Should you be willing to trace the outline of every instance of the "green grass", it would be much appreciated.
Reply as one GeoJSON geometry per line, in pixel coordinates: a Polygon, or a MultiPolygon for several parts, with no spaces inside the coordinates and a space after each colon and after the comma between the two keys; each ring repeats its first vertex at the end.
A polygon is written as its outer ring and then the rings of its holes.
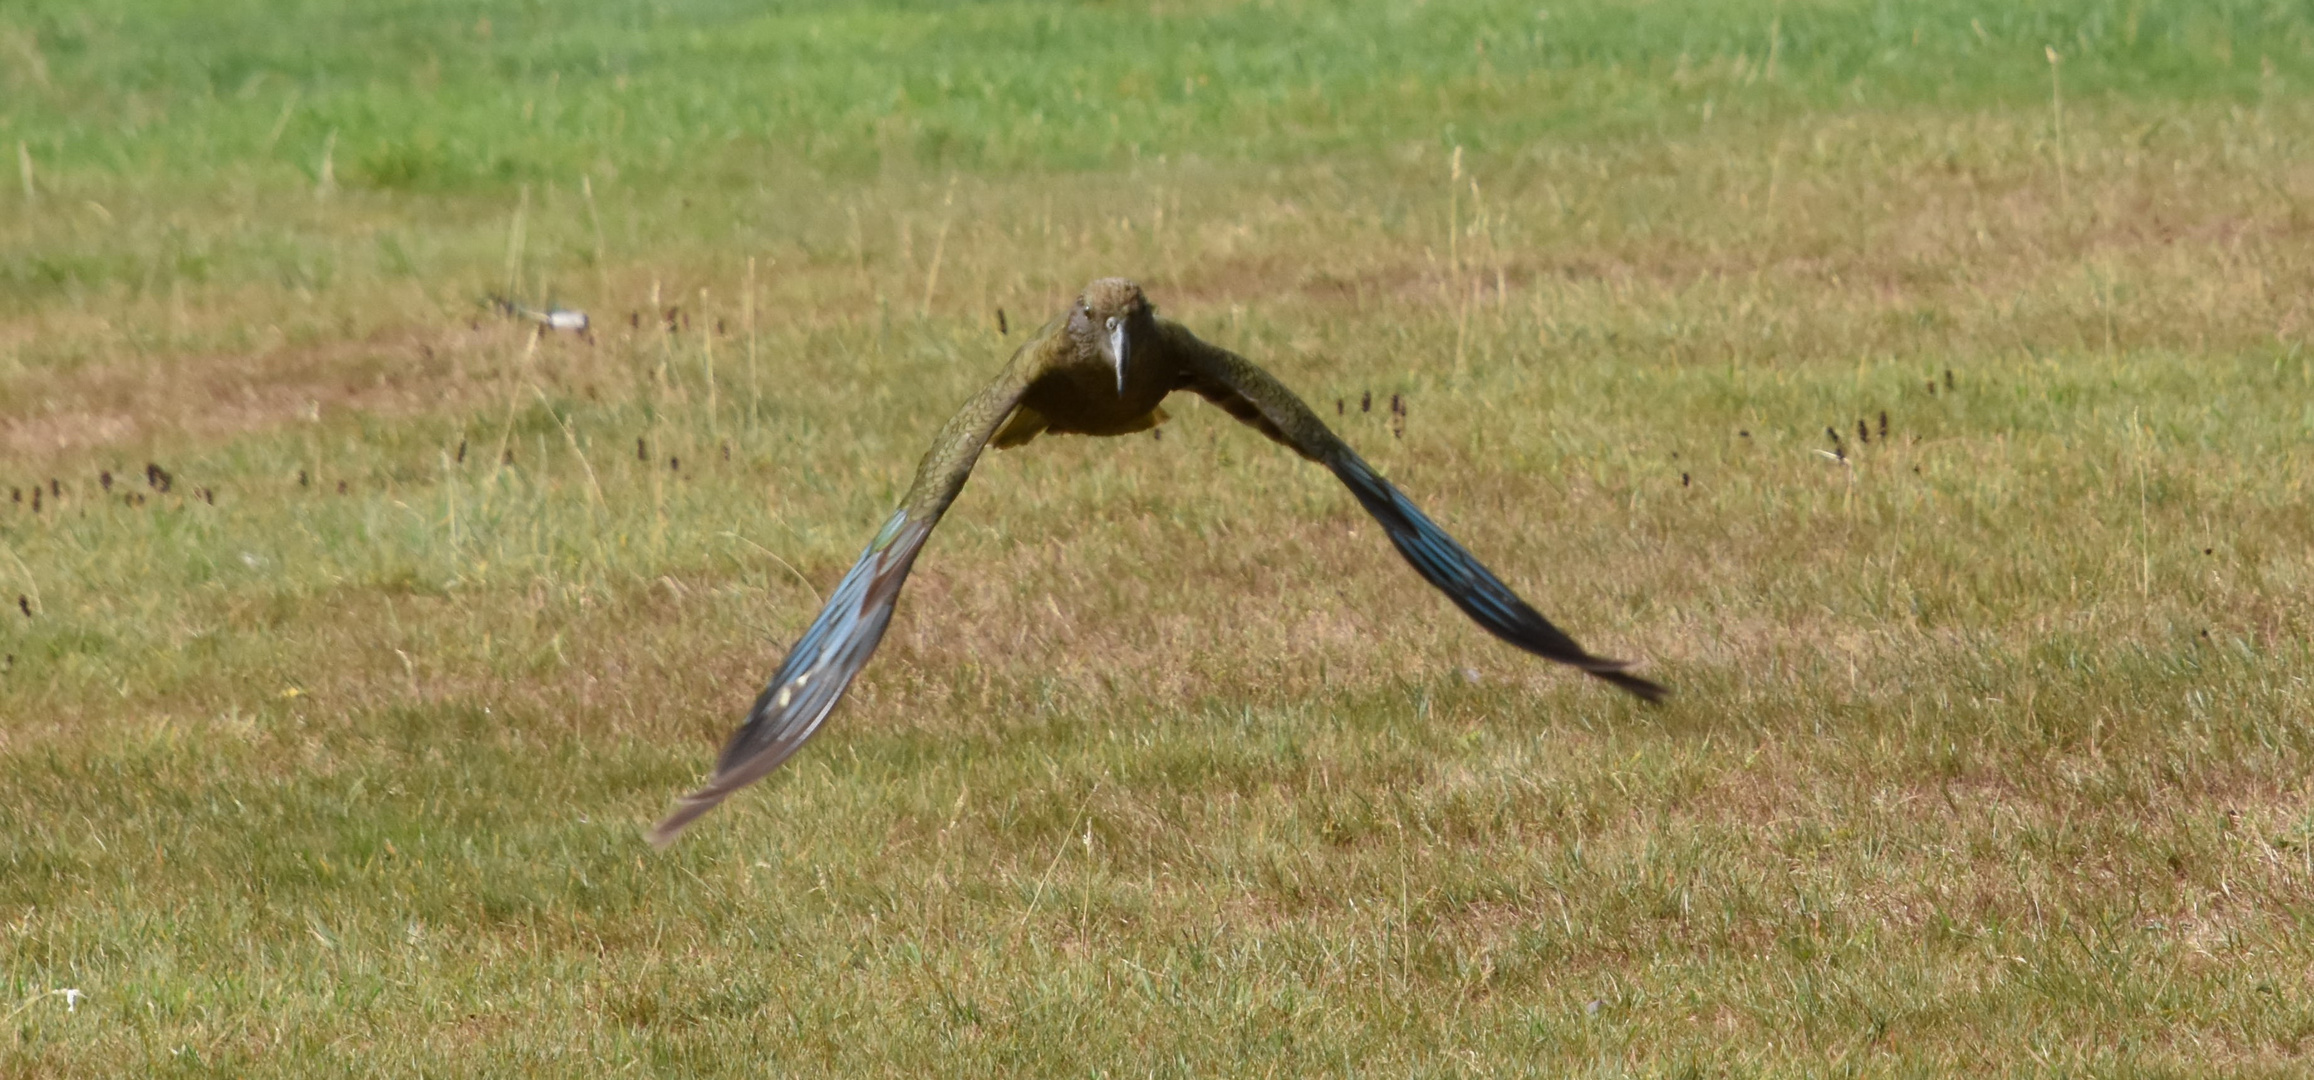
{"type": "Polygon", "coordinates": [[[2314,870],[2314,360],[2305,347],[2314,281],[2314,16],[2294,5],[2169,3],[1480,5],[850,6],[220,5],[120,1],[0,11],[0,149],[31,166],[0,191],[0,488],[0,768],[0,1075],[1335,1075],[2297,1075],[2308,1067],[2314,870]],[[661,855],[639,835],[687,787],[894,500],[937,423],[1087,278],[1136,275],[1166,312],[1279,372],[1418,501],[1588,646],[1645,660],[1677,696],[1651,710],[1487,639],[1409,572],[1331,479],[1196,403],[1153,438],[1053,440],[990,456],[922,560],[885,647],[815,744],[661,855]],[[532,339],[473,303],[506,286],[592,311],[597,340],[532,339]]]}

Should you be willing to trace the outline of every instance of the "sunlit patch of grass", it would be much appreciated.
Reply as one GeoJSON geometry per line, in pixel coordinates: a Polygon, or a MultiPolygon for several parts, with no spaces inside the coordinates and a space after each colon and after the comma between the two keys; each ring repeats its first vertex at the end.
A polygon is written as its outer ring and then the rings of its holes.
{"type": "Polygon", "coordinates": [[[1913,16],[1839,5],[1116,10],[538,12],[414,4],[348,26],[337,11],[112,5],[5,15],[6,150],[23,141],[32,191],[0,232],[0,1072],[28,1075],[368,1073],[1610,1073],[2297,1072],[2308,1039],[2309,705],[2314,370],[2304,346],[2307,20],[2267,6],[1944,6],[1913,16]],[[1676,697],[1651,710],[1495,644],[1410,574],[1331,479],[1198,404],[1156,434],[992,453],[925,554],[884,648],[816,744],[660,855],[637,832],[687,786],[896,496],[932,429],[1086,278],[1136,274],[1165,312],[1279,372],[1422,505],[1589,646],[1645,661],[1676,697]],[[504,287],[588,309],[594,337],[534,337],[475,302],[504,287]],[[2064,56],[2064,140],[2056,142],[2044,45],[2064,56]]]}

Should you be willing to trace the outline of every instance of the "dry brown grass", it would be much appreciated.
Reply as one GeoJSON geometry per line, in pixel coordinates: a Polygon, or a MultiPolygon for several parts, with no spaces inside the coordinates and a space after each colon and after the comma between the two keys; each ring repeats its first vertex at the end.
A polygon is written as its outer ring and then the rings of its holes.
{"type": "MultiPolygon", "coordinates": [[[[701,201],[593,180],[596,218],[567,181],[530,191],[517,278],[594,313],[592,344],[486,319],[472,294],[502,277],[511,213],[479,197],[346,191],[279,210],[339,267],[326,282],[221,268],[204,284],[45,296],[0,315],[0,487],[58,477],[62,500],[0,506],[0,599],[26,598],[0,633],[0,923],[8,937],[1,1073],[793,1073],[2296,1074],[2314,1028],[2302,924],[2314,867],[2308,728],[2314,583],[2306,297],[2314,294],[2306,106],[2280,93],[2251,105],[2154,97],[2069,101],[2061,187],[2040,105],[1702,111],[1672,102],[1660,126],[1466,148],[1426,137],[1269,164],[1193,157],[1075,173],[908,174],[837,187],[776,173],[701,201]],[[989,457],[922,562],[883,650],[817,744],[662,857],[636,834],[687,783],[884,511],[936,423],[1084,279],[1137,274],[1167,313],[1271,366],[1450,529],[1589,645],[1645,660],[1678,696],[1646,710],[1487,640],[1404,569],[1332,481],[1199,405],[1152,438],[1050,441],[989,457]],[[381,230],[449,268],[429,279],[363,266],[381,230]]],[[[16,226],[29,249],[97,228],[90,213],[16,226]]],[[[1697,86],[1744,85],[1755,58],[1696,64],[1697,86]]]]}

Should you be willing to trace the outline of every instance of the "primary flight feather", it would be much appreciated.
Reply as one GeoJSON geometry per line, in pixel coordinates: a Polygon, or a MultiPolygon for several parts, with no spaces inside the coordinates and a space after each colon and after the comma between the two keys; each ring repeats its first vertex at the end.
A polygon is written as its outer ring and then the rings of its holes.
{"type": "Polygon", "coordinates": [[[1113,277],[1092,282],[1072,305],[1017,351],[1003,372],[945,424],[921,463],[908,493],[789,653],[725,748],[708,783],[683,799],[649,835],[662,848],[698,817],[781,764],[815,733],[882,638],[902,584],[931,531],[961,489],[985,446],[1017,447],[1045,432],[1110,436],[1147,430],[1165,420],[1160,402],[1176,390],[1192,391],[1309,460],[1325,466],[1340,478],[1412,566],[1483,628],[1523,650],[1582,670],[1652,702],[1663,697],[1662,686],[1628,672],[1625,662],[1594,656],[1540,615],[1361,459],[1294,393],[1250,361],[1201,340],[1181,325],[1159,319],[1136,283],[1113,277]]]}

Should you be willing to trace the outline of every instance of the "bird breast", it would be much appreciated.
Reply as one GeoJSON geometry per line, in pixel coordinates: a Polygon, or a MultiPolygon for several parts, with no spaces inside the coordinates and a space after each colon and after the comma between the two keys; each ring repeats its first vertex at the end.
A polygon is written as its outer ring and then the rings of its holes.
{"type": "Polygon", "coordinates": [[[1128,366],[1128,380],[1123,393],[1117,389],[1114,370],[1097,356],[1092,363],[1059,364],[1030,386],[1021,402],[1044,417],[1053,432],[1095,435],[1119,435],[1148,429],[1148,417],[1171,389],[1168,366],[1157,362],[1161,358],[1151,354],[1143,364],[1139,355],[1128,366]]]}

